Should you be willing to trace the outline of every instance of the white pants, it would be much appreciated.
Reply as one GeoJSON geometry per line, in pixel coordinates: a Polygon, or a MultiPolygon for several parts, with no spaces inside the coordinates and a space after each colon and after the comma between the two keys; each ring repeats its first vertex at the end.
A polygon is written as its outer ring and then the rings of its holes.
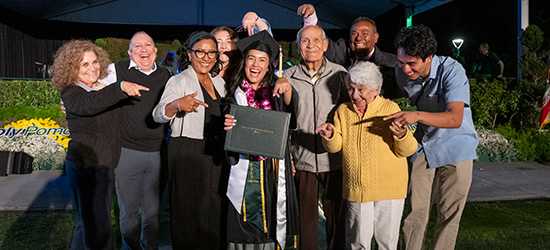
{"type": "Polygon", "coordinates": [[[374,236],[380,250],[393,250],[397,249],[400,226],[404,204],[404,199],[398,199],[396,200],[386,200],[363,203],[352,202],[348,201],[348,211],[346,223],[346,249],[350,250],[365,249],[370,250],[372,238],[374,236]]]}

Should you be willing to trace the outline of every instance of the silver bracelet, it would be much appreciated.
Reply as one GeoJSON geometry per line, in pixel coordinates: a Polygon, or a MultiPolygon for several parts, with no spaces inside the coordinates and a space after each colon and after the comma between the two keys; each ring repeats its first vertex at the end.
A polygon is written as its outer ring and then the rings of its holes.
{"type": "Polygon", "coordinates": [[[178,99],[177,102],[177,108],[178,112],[181,112],[180,108],[180,104],[178,99]]]}

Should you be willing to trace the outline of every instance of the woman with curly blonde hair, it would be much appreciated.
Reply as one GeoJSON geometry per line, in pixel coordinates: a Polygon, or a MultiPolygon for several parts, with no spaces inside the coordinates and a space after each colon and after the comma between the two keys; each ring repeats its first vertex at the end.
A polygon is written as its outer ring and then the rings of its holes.
{"type": "Polygon", "coordinates": [[[111,195],[113,185],[114,169],[117,165],[120,152],[120,137],[117,119],[117,103],[131,96],[139,97],[142,90],[147,92],[148,88],[132,83],[123,81],[108,86],[98,79],[107,75],[107,67],[110,62],[105,51],[87,40],[72,40],[62,45],[54,55],[54,63],[50,71],[53,85],[61,90],[61,97],[64,102],[71,140],[69,144],[65,162],[66,172],[73,192],[77,214],[77,222],[73,236],[71,249],[113,249],[113,242],[110,223],[111,195]]]}
{"type": "Polygon", "coordinates": [[[83,55],[83,52],[91,51],[95,53],[100,66],[99,73],[99,79],[105,78],[108,74],[107,70],[108,66],[111,62],[108,57],[107,53],[101,48],[97,46],[90,41],[86,40],[73,40],[62,45],[54,55],[54,63],[50,69],[50,73],[52,77],[51,81],[54,86],[60,89],[68,85],[75,84],[79,79],[76,73],[80,66],[79,64],[82,60],[82,56],[80,57],[74,56],[77,55],[83,55]]]}

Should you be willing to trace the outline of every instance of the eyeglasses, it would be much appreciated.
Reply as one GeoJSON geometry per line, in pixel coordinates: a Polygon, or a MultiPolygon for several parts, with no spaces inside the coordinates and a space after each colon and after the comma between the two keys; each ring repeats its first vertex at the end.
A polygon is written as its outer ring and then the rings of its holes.
{"type": "Polygon", "coordinates": [[[208,58],[213,59],[218,55],[218,51],[211,51],[207,52],[200,50],[190,50],[193,51],[196,57],[199,58],[204,58],[208,53],[208,58]]]}

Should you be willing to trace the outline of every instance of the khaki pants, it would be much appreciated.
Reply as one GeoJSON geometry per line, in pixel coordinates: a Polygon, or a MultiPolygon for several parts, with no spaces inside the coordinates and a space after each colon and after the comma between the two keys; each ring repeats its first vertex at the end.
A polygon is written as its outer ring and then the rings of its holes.
{"type": "Polygon", "coordinates": [[[438,187],[436,199],[438,213],[435,230],[434,250],[447,250],[454,249],[460,221],[472,179],[473,160],[463,161],[433,169],[429,169],[426,160],[425,154],[421,153],[412,165],[410,172],[410,181],[409,186],[411,209],[411,213],[406,217],[403,227],[406,250],[418,250],[422,249],[431,207],[431,201],[432,187],[438,187]],[[434,185],[434,180],[438,180],[438,184],[434,185]]]}

